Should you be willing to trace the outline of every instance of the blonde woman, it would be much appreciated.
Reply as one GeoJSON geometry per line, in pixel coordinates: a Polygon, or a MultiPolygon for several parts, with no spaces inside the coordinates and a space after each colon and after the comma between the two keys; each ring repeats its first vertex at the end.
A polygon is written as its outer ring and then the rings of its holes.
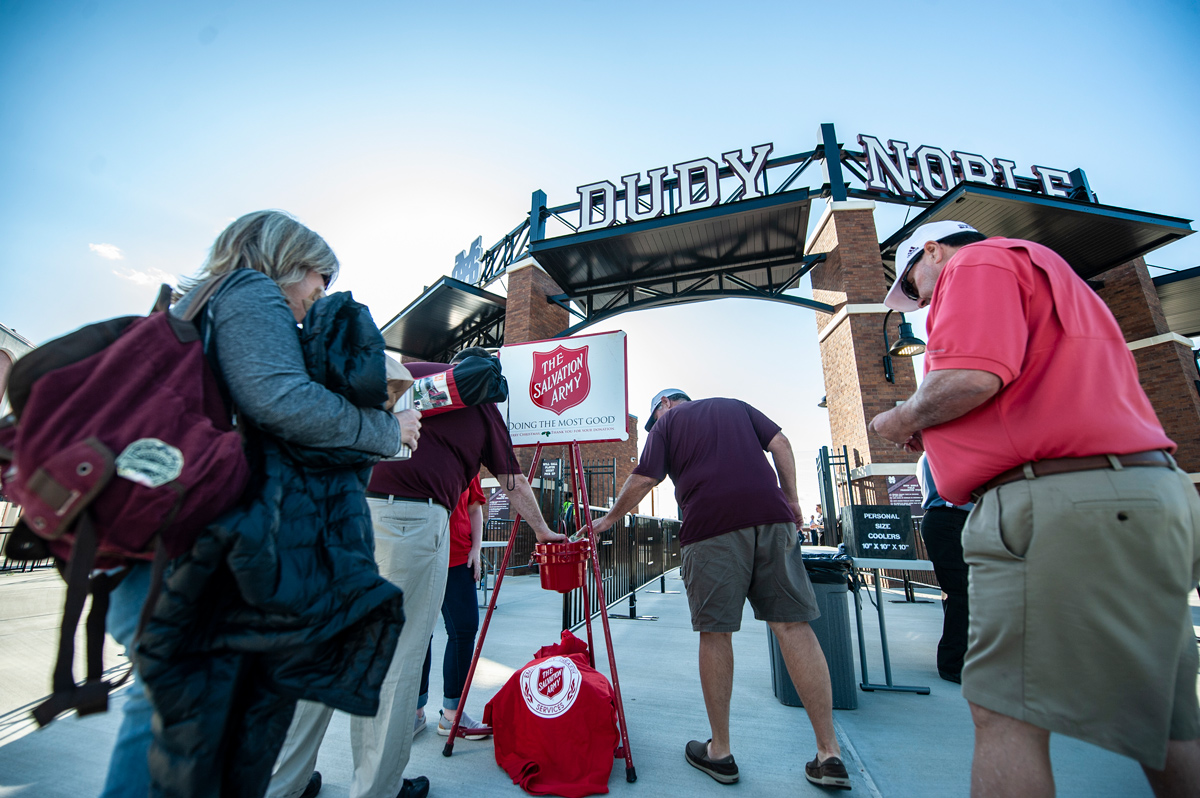
{"type": "MultiPolygon", "coordinates": [[[[206,352],[230,404],[243,420],[285,442],[325,449],[347,448],[385,456],[394,455],[404,443],[416,449],[420,425],[418,412],[393,414],[383,410],[358,407],[310,378],[303,358],[297,326],[339,273],[339,262],[326,241],[289,215],[279,211],[260,211],[238,218],[219,235],[205,264],[194,278],[182,280],[172,313],[180,317],[197,297],[194,289],[213,277],[229,275],[207,304],[197,322],[206,352]]],[[[103,798],[147,795],[151,786],[147,758],[153,736],[151,725],[152,709],[136,673],[124,707],[124,717],[110,762],[103,798]]],[[[149,565],[135,566],[112,595],[107,620],[109,632],[131,653],[141,607],[149,589],[149,565]]]]}

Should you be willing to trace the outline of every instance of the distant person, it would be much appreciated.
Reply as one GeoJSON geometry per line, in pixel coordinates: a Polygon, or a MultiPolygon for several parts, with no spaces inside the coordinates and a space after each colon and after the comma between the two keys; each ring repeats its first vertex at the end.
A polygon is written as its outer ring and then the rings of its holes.
{"type": "MultiPolygon", "coordinates": [[[[484,511],[487,501],[480,484],[480,477],[476,475],[452,512],[449,523],[449,568],[441,611],[447,634],[447,639],[442,661],[443,685],[443,705],[439,713],[437,731],[440,736],[449,736],[456,719],[462,714],[460,729],[467,731],[467,740],[479,740],[488,737],[490,732],[477,731],[485,728],[468,716],[459,705],[474,652],[475,638],[479,625],[476,584],[481,578],[481,558],[484,511]]],[[[430,642],[422,670],[413,736],[426,728],[427,722],[424,709],[427,703],[432,654],[430,642]]]]}
{"type": "Polygon", "coordinates": [[[922,454],[918,462],[918,480],[922,489],[924,514],[921,520],[920,532],[939,585],[946,596],[944,604],[943,632],[937,647],[937,667],[940,678],[952,682],[961,684],[961,674],[968,641],[969,604],[968,597],[968,567],[963,557],[962,531],[974,503],[969,502],[960,507],[949,503],[939,495],[926,455],[922,454]]]}
{"type": "Polygon", "coordinates": [[[920,226],[897,250],[897,277],[884,302],[902,313],[928,306],[925,378],[912,398],[871,420],[870,430],[911,450],[925,450],[940,494],[951,504],[977,503],[963,530],[963,552],[969,567],[970,637],[961,680],[976,729],[971,793],[978,796],[1049,796],[1055,792],[1048,745],[1051,732],[1067,734],[1138,760],[1157,796],[1200,796],[1200,709],[1196,691],[1197,649],[1189,598],[1200,574],[1200,496],[1169,454],[1174,450],[1139,382],[1137,364],[1110,309],[1058,254],[1034,241],[984,237],[965,222],[943,221],[920,226]]]}
{"type": "MultiPolygon", "coordinates": [[[[385,796],[424,798],[430,789],[427,777],[403,778],[411,750],[422,667],[434,624],[445,595],[449,558],[449,513],[483,465],[497,477],[513,508],[530,524],[539,543],[565,540],[549,528],[516,458],[505,422],[494,404],[484,404],[431,416],[421,421],[420,446],[409,460],[383,462],[375,467],[366,494],[374,524],[375,554],[380,574],[403,589],[406,621],[381,693],[379,714],[372,718],[352,717],[350,740],[353,768],[350,798],[385,796]]],[[[332,712],[326,706],[300,701],[285,743],[275,767],[269,793],[272,798],[294,798],[303,794],[310,783],[320,783],[313,767],[332,712]]],[[[448,364],[414,362],[405,364],[415,379],[447,370],[448,364]]],[[[477,354],[473,348],[460,353],[462,357],[477,354]]]]}
{"type": "Polygon", "coordinates": [[[812,545],[816,545],[815,528],[815,514],[812,514],[807,524],[800,524],[800,534],[802,543],[812,545]]]}
{"type": "Polygon", "coordinates": [[[734,399],[714,398],[692,402],[684,391],[669,388],[655,395],[645,428],[649,433],[639,463],[623,486],[611,510],[592,525],[598,534],[620,522],[658,482],[670,475],[683,517],[679,540],[683,546],[681,572],[688,597],[693,629],[700,633],[699,662],[701,683],[712,735],[708,742],[692,740],[685,748],[685,761],[723,784],[735,783],[740,775],[730,748],[729,714],[733,677],[732,633],[739,630],[745,601],[749,598],[757,619],[765,620],[778,639],[790,675],[807,712],[817,740],[817,757],[804,768],[808,781],[826,787],[851,787],[833,727],[831,685],[825,657],[808,622],[821,615],[800,554],[796,525],[803,520],[797,494],[794,454],[781,428],[752,406],[734,399]],[[776,470],[768,464],[763,451],[771,452],[776,470]]]}
{"type": "Polygon", "coordinates": [[[569,534],[575,532],[574,505],[574,498],[571,491],[566,491],[560,511],[560,524],[565,523],[569,534]]]}
{"type": "Polygon", "coordinates": [[[822,504],[817,504],[814,522],[811,527],[814,545],[820,545],[823,543],[829,545],[828,541],[824,540],[824,525],[822,508],[822,504]]]}

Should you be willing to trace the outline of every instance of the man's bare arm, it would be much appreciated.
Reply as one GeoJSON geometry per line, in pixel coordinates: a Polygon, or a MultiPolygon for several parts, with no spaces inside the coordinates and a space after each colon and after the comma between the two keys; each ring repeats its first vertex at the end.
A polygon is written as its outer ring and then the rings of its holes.
{"type": "Polygon", "coordinates": [[[636,474],[630,474],[615,501],[612,509],[603,517],[593,521],[593,529],[597,532],[605,531],[614,525],[617,519],[621,518],[637,506],[640,502],[660,481],[652,478],[636,474]]]}
{"type": "Polygon", "coordinates": [[[997,394],[1003,385],[1000,377],[987,371],[968,369],[948,369],[930,372],[912,397],[901,405],[876,416],[870,423],[871,430],[889,440],[902,444],[908,442],[921,430],[951,421],[970,412],[997,394]]]}
{"type": "Polygon", "coordinates": [[[540,508],[525,476],[521,474],[497,475],[501,488],[509,498],[511,506],[532,528],[538,541],[542,543],[564,541],[565,537],[552,531],[542,516],[540,508]],[[515,483],[515,488],[509,489],[507,485],[509,479],[515,483]]]}
{"type": "Polygon", "coordinates": [[[768,444],[766,450],[771,453],[778,476],[780,487],[792,511],[797,524],[803,524],[803,515],[799,505],[796,483],[796,470],[793,450],[787,437],[780,430],[768,444]]]}

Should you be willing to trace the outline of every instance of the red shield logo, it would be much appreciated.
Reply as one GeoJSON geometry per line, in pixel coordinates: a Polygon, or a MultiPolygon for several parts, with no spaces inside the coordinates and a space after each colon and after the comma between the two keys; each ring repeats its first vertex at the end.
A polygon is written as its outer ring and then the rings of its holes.
{"type": "Polygon", "coordinates": [[[548,698],[552,698],[562,691],[564,684],[563,673],[563,669],[560,665],[559,667],[549,667],[539,669],[538,680],[538,692],[548,698]]]}
{"type": "Polygon", "coordinates": [[[588,345],[577,349],[569,349],[560,345],[550,352],[533,353],[533,370],[529,388],[531,401],[537,406],[559,415],[584,401],[590,393],[591,383],[588,365],[588,345]]]}

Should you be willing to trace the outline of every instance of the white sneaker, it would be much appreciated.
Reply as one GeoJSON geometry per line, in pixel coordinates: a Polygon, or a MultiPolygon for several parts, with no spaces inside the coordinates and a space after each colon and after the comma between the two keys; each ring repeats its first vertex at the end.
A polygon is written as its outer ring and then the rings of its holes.
{"type": "Polygon", "coordinates": [[[420,712],[415,715],[413,733],[414,738],[421,732],[425,730],[427,723],[425,714],[420,712]]]}
{"type": "MultiPolygon", "coordinates": [[[[463,711],[460,715],[460,731],[466,732],[464,739],[469,740],[483,740],[490,736],[492,732],[485,726],[474,721],[463,711]],[[471,732],[478,729],[476,733],[471,732]]],[[[437,730],[439,736],[449,737],[453,728],[454,721],[446,717],[443,711],[439,711],[439,720],[437,730]]]]}

